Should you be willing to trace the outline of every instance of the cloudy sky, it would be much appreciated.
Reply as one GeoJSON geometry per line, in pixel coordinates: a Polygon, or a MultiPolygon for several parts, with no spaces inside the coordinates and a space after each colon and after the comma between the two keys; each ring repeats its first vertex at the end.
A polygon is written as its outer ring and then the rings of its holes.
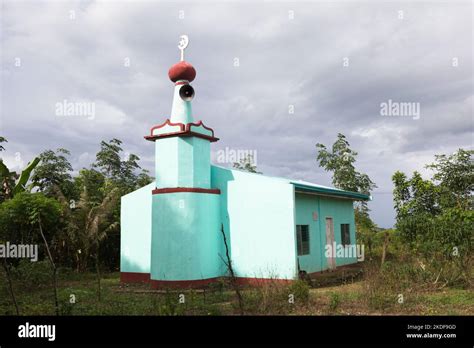
{"type": "Polygon", "coordinates": [[[113,1],[1,1],[1,103],[0,134],[9,140],[2,157],[12,169],[19,169],[42,150],[63,147],[72,151],[71,161],[76,171],[94,160],[100,141],[116,137],[122,140],[125,152],[139,154],[142,166],[153,172],[154,146],[143,139],[150,127],[169,118],[173,87],[167,76],[168,68],[179,60],[178,37],[185,32],[191,39],[185,56],[196,68],[194,116],[213,128],[220,141],[213,144],[213,150],[256,150],[258,169],[266,174],[306,180],[325,185],[331,185],[331,175],[317,166],[315,143],[331,145],[339,132],[345,134],[354,150],[358,151],[357,169],[368,174],[378,185],[371,204],[373,218],[381,227],[391,227],[394,221],[391,176],[397,169],[410,173],[416,169],[429,177],[423,166],[431,162],[436,154],[451,153],[460,147],[473,148],[473,6],[471,1],[426,1],[420,2],[344,1],[328,2],[252,1],[213,2],[113,1]],[[381,104],[390,101],[397,103],[415,103],[406,116],[381,116],[381,104]],[[61,115],[57,106],[65,101],[94,107],[95,114],[61,115]]]}

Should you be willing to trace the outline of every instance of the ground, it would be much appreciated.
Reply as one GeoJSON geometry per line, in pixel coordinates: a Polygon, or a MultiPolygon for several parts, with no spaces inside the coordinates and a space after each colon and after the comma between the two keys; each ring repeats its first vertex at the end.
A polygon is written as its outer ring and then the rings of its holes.
{"type": "MultiPolygon", "coordinates": [[[[350,277],[339,280],[339,285],[319,284],[317,288],[310,288],[301,280],[291,287],[274,284],[259,288],[247,288],[241,289],[244,305],[244,314],[331,315],[472,315],[474,311],[474,293],[467,289],[445,288],[438,291],[412,294],[407,293],[402,304],[398,303],[396,297],[375,304],[368,300],[366,288],[367,280],[350,277]]],[[[105,274],[101,282],[102,290],[100,303],[97,294],[97,279],[94,273],[77,274],[73,272],[65,274],[60,273],[58,286],[59,292],[60,313],[64,315],[234,315],[240,313],[237,297],[233,288],[227,283],[218,284],[205,290],[169,291],[152,291],[147,284],[120,284],[119,273],[105,274]]],[[[37,281],[25,286],[16,280],[14,287],[21,315],[55,315],[53,292],[51,286],[38,286],[37,281]]],[[[6,284],[2,279],[0,302],[0,315],[14,315],[15,311],[6,284]]]]}

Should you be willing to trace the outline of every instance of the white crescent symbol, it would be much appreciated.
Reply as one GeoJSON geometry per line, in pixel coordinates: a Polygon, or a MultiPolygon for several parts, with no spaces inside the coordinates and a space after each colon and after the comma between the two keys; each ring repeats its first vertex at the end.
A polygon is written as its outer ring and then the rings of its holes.
{"type": "Polygon", "coordinates": [[[183,50],[187,47],[189,43],[189,39],[187,35],[181,35],[178,47],[181,50],[183,50]]]}

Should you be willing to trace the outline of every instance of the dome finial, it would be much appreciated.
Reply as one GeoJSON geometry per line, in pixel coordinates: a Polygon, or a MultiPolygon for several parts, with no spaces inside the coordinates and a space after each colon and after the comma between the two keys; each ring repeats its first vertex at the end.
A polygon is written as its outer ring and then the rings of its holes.
{"type": "Polygon", "coordinates": [[[181,61],[184,61],[184,51],[187,47],[189,43],[189,39],[187,35],[184,34],[180,36],[179,44],[178,45],[179,50],[180,48],[181,54],[181,61]]]}
{"type": "Polygon", "coordinates": [[[170,68],[168,74],[171,81],[176,82],[182,80],[188,81],[188,83],[193,81],[196,75],[196,71],[192,65],[184,60],[184,51],[187,47],[189,43],[189,39],[188,36],[183,34],[180,38],[178,46],[181,52],[181,60],[170,68]]]}

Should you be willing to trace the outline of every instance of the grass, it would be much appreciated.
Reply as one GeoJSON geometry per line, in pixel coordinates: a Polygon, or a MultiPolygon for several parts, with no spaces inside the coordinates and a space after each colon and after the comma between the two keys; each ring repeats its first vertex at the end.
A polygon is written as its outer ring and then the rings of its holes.
{"type": "MultiPolygon", "coordinates": [[[[310,289],[302,281],[289,285],[270,284],[257,288],[246,288],[242,290],[246,314],[255,315],[396,315],[447,315],[474,315],[474,296],[471,289],[445,288],[439,291],[404,293],[404,303],[398,303],[396,292],[375,293],[375,303],[368,301],[367,286],[371,284],[366,278],[349,283],[310,289]],[[294,301],[289,301],[291,294],[294,301]]],[[[218,287],[205,290],[167,291],[152,291],[147,284],[120,284],[119,273],[105,274],[102,281],[102,302],[97,301],[97,286],[95,275],[91,273],[79,274],[65,272],[60,274],[59,285],[59,297],[62,315],[237,315],[238,309],[235,293],[227,287],[218,287]]],[[[28,284],[22,281],[16,280],[14,286],[21,315],[54,315],[54,301],[52,289],[48,285],[28,284]]],[[[4,279],[0,279],[0,315],[14,315],[14,309],[4,279]]]]}

